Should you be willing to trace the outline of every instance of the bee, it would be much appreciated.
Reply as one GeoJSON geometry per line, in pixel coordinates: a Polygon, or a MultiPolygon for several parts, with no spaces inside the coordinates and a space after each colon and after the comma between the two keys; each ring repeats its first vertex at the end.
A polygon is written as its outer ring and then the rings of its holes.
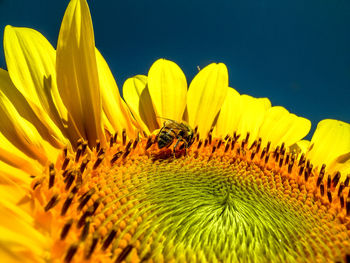
{"type": "Polygon", "coordinates": [[[170,146],[175,140],[177,140],[173,148],[173,152],[175,155],[175,150],[177,146],[178,146],[180,142],[183,142],[186,149],[190,147],[194,141],[195,138],[193,129],[187,124],[183,122],[180,123],[170,119],[165,118],[161,118],[166,120],[163,125],[156,137],[159,150],[160,149],[167,147],[166,148],[170,146]]]}

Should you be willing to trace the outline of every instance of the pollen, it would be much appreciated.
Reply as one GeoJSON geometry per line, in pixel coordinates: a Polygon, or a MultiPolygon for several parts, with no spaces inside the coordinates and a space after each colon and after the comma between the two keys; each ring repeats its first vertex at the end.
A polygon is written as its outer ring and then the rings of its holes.
{"type": "Polygon", "coordinates": [[[91,150],[86,141],[79,140],[74,150],[64,149],[55,164],[48,165],[42,177],[33,180],[31,193],[34,201],[34,220],[37,225],[52,236],[51,262],[239,262],[254,262],[345,261],[350,253],[350,215],[349,176],[344,180],[340,173],[326,174],[325,164],[318,170],[304,156],[288,150],[283,144],[271,150],[270,144],[262,148],[261,138],[249,144],[249,133],[245,136],[234,135],[223,138],[213,138],[211,133],[203,140],[198,136],[189,149],[179,146],[174,155],[172,147],[159,150],[154,136],[130,141],[123,132],[120,141],[117,135],[108,137],[108,145],[103,148],[99,142],[91,150]]]}

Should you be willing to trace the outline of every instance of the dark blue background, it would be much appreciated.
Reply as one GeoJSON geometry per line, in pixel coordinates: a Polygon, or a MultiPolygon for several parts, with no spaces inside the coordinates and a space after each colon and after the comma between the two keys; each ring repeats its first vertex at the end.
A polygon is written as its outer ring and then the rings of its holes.
{"type": "MultiPolygon", "coordinates": [[[[282,105],[292,112],[311,119],[314,129],[317,122],[325,118],[333,118],[345,121],[350,123],[350,40],[350,0],[344,0],[273,0],[269,1],[263,0],[250,1],[244,0],[219,0],[213,1],[175,0],[135,0],[123,1],[89,0],[94,25],[96,44],[108,62],[120,89],[125,79],[136,74],[147,74],[149,68],[156,59],[163,57],[174,61],[184,70],[189,84],[197,70],[197,65],[203,67],[211,62],[224,62],[229,69],[230,85],[240,92],[259,97],[268,97],[274,105],[282,105]]],[[[0,0],[0,17],[1,39],[5,24],[35,28],[44,34],[55,47],[61,21],[66,7],[69,1],[19,0],[0,0]]],[[[0,67],[5,68],[4,56],[1,52],[0,67]]]]}

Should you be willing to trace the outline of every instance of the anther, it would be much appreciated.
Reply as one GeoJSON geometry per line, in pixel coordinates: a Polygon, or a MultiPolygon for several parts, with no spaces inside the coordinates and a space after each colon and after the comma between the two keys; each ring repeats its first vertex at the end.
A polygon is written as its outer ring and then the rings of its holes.
{"type": "Polygon", "coordinates": [[[66,157],[63,162],[61,169],[62,170],[66,170],[67,167],[70,160],[68,157],[66,157]]]}
{"type": "Polygon", "coordinates": [[[74,171],[70,173],[67,177],[66,186],[65,185],[65,190],[68,191],[72,184],[75,178],[75,173],[74,171]]]}
{"type": "Polygon", "coordinates": [[[328,175],[327,182],[327,188],[331,188],[331,175],[328,175]]]}
{"type": "Polygon", "coordinates": [[[253,151],[251,154],[250,159],[253,160],[255,156],[256,152],[257,151],[253,151]]]}
{"type": "Polygon", "coordinates": [[[281,168],[282,167],[284,158],[282,157],[284,157],[282,154],[279,160],[279,167],[281,168]]]}
{"type": "Polygon", "coordinates": [[[81,241],[85,241],[85,240],[89,233],[90,225],[91,220],[89,219],[88,218],[85,222],[84,226],[81,233],[80,238],[81,241]]]}
{"type": "Polygon", "coordinates": [[[257,144],[257,142],[256,139],[250,147],[249,150],[252,150],[257,144]]]}
{"type": "Polygon", "coordinates": [[[262,139],[260,138],[259,137],[256,149],[257,154],[260,150],[262,139]]]}
{"type": "Polygon", "coordinates": [[[124,159],[128,156],[131,151],[129,150],[127,151],[125,151],[122,156],[122,159],[124,159]]]}
{"type": "Polygon", "coordinates": [[[225,148],[224,152],[226,153],[230,147],[230,142],[228,141],[225,146],[225,148]]]}
{"type": "Polygon", "coordinates": [[[268,153],[265,158],[265,164],[267,164],[269,160],[270,154],[268,153]]]}
{"type": "Polygon", "coordinates": [[[70,193],[67,198],[63,204],[61,211],[61,216],[64,216],[66,213],[68,209],[71,204],[74,197],[74,194],[72,193],[70,193]]]}
{"type": "Polygon", "coordinates": [[[308,171],[310,170],[305,169],[304,174],[305,183],[306,181],[307,183],[309,176],[312,174],[308,171]]]}
{"type": "Polygon", "coordinates": [[[229,139],[230,136],[227,134],[224,139],[225,141],[229,139]]]}
{"type": "Polygon", "coordinates": [[[38,180],[40,181],[36,181],[33,186],[33,190],[35,190],[42,182],[42,180],[38,180]]]}
{"type": "Polygon", "coordinates": [[[316,185],[318,188],[321,182],[322,182],[324,175],[324,173],[320,173],[318,178],[317,181],[316,185]]]}
{"type": "Polygon", "coordinates": [[[204,146],[205,148],[208,144],[208,138],[206,138],[204,142],[204,146]]]}
{"type": "Polygon", "coordinates": [[[286,155],[285,162],[285,164],[286,166],[289,162],[289,158],[290,154],[288,152],[286,155]]]}
{"type": "Polygon", "coordinates": [[[109,142],[109,147],[112,147],[114,143],[114,139],[111,135],[109,142]]]}
{"type": "Polygon", "coordinates": [[[99,138],[98,140],[97,138],[96,143],[96,152],[99,152],[101,145],[99,138]]]}
{"type": "Polygon", "coordinates": [[[90,161],[89,158],[85,158],[82,162],[80,166],[80,172],[83,173],[85,169],[86,168],[89,161],[90,161]]]}
{"type": "Polygon", "coordinates": [[[152,137],[150,135],[147,140],[145,150],[146,150],[151,147],[151,146],[153,143],[152,137]]]}
{"type": "Polygon", "coordinates": [[[77,186],[81,186],[83,181],[82,177],[82,173],[80,172],[75,173],[77,174],[76,180],[76,184],[75,188],[77,186]]]}
{"type": "Polygon", "coordinates": [[[118,131],[114,134],[113,139],[114,143],[118,142],[117,141],[118,133],[118,131]]]}
{"type": "Polygon", "coordinates": [[[199,141],[200,136],[199,133],[196,133],[196,141],[199,141]]]}
{"type": "Polygon", "coordinates": [[[305,157],[304,152],[300,157],[299,161],[298,166],[301,166],[305,161],[305,157]]]}
{"type": "Polygon", "coordinates": [[[345,183],[341,182],[338,190],[338,198],[340,196],[344,188],[344,184],[345,183]]]}
{"type": "Polygon", "coordinates": [[[98,157],[93,166],[93,170],[97,169],[99,165],[100,165],[104,158],[104,155],[102,155],[98,157]]]}
{"type": "Polygon", "coordinates": [[[120,151],[116,153],[115,153],[110,161],[110,164],[113,165],[120,157],[123,153],[124,152],[120,151]]]}
{"type": "Polygon", "coordinates": [[[340,196],[340,202],[341,208],[344,208],[345,202],[344,201],[344,197],[342,193],[340,196]]]}
{"type": "Polygon", "coordinates": [[[131,146],[133,142],[132,138],[130,141],[129,139],[129,141],[125,148],[125,151],[129,151],[131,146]]]}
{"type": "Polygon", "coordinates": [[[266,153],[268,153],[270,149],[271,143],[271,141],[268,141],[266,148],[266,153]]]}
{"type": "Polygon", "coordinates": [[[76,146],[77,148],[82,144],[83,140],[84,139],[80,138],[77,140],[77,145],[76,146]]]}
{"type": "Polygon", "coordinates": [[[71,220],[68,220],[66,224],[63,227],[60,235],[60,239],[63,240],[65,239],[73,223],[73,219],[69,219],[71,220]]]}
{"type": "Polygon", "coordinates": [[[198,124],[194,129],[194,133],[197,134],[198,130],[198,124]]]}
{"type": "Polygon", "coordinates": [[[122,142],[124,146],[126,143],[126,131],[127,130],[123,129],[122,134],[122,142]]]}
{"type": "Polygon", "coordinates": [[[319,175],[320,176],[322,176],[322,179],[325,173],[325,170],[326,166],[327,165],[323,164],[320,170],[319,175]]]}
{"type": "Polygon", "coordinates": [[[214,145],[212,148],[211,154],[212,153],[213,154],[216,150],[216,146],[214,145]]]}
{"type": "Polygon", "coordinates": [[[132,245],[127,245],[122,251],[117,258],[115,262],[116,263],[122,263],[120,262],[124,261],[131,251],[133,247],[132,245]]]}
{"type": "Polygon", "coordinates": [[[58,194],[54,194],[56,195],[53,195],[47,204],[44,209],[45,211],[46,212],[52,208],[56,205],[57,205],[58,201],[59,201],[58,194]]]}
{"type": "Polygon", "coordinates": [[[89,249],[89,250],[85,256],[85,259],[89,259],[94,251],[98,242],[99,238],[96,234],[92,239],[91,245],[89,249]]]}
{"type": "Polygon", "coordinates": [[[97,156],[98,157],[105,153],[105,149],[103,148],[102,148],[98,151],[97,156]]]}
{"type": "Polygon", "coordinates": [[[84,155],[87,148],[88,143],[89,142],[85,141],[82,143],[82,151],[81,155],[83,156],[84,155]]]}
{"type": "Polygon", "coordinates": [[[278,161],[279,155],[279,147],[278,145],[273,153],[273,158],[274,156],[276,163],[278,161]]]}
{"type": "Polygon", "coordinates": [[[246,137],[244,141],[245,141],[245,144],[248,144],[249,136],[250,138],[250,134],[248,131],[246,137]]]}
{"type": "Polygon", "coordinates": [[[339,171],[335,174],[335,175],[332,180],[333,187],[336,187],[341,177],[341,175],[339,171]]]}
{"type": "Polygon", "coordinates": [[[330,203],[332,203],[332,195],[330,189],[328,189],[327,192],[327,196],[330,203]]]}
{"type": "Polygon", "coordinates": [[[208,138],[210,146],[212,143],[212,134],[213,128],[212,126],[208,133],[208,138]]]}
{"type": "Polygon", "coordinates": [[[137,146],[139,142],[139,137],[137,137],[134,142],[132,147],[134,150],[137,146]]]}
{"type": "Polygon", "coordinates": [[[203,143],[203,141],[201,138],[198,142],[197,147],[197,149],[199,149],[203,143]]]}
{"type": "Polygon", "coordinates": [[[324,185],[322,181],[320,185],[320,190],[321,196],[324,196],[324,185]]]}
{"type": "Polygon", "coordinates": [[[49,175],[49,189],[53,187],[55,180],[55,170],[51,170],[50,168],[49,175]]]}
{"type": "Polygon", "coordinates": [[[102,202],[102,198],[101,197],[99,198],[98,199],[94,201],[93,206],[92,204],[91,215],[92,215],[94,214],[101,203],[102,202]]]}
{"type": "Polygon", "coordinates": [[[288,165],[288,173],[291,173],[292,171],[292,170],[294,163],[294,159],[293,157],[288,165]]]}
{"type": "Polygon", "coordinates": [[[92,215],[93,213],[92,214],[93,207],[89,207],[83,214],[79,219],[77,225],[78,228],[80,228],[84,225],[87,218],[88,217],[92,215]]]}
{"type": "Polygon", "coordinates": [[[67,157],[67,148],[66,146],[63,150],[64,157],[67,157]]]}
{"type": "Polygon", "coordinates": [[[82,152],[82,145],[79,145],[77,149],[75,158],[75,162],[78,162],[82,152]]]}
{"type": "Polygon", "coordinates": [[[92,188],[87,192],[81,197],[80,196],[79,202],[80,202],[78,207],[78,211],[82,210],[82,209],[90,199],[91,197],[95,192],[96,191],[95,188],[92,188]]]}
{"type": "Polygon", "coordinates": [[[221,140],[219,140],[217,145],[217,149],[219,149],[222,144],[223,141],[221,140]]]}
{"type": "Polygon", "coordinates": [[[301,166],[300,166],[299,171],[298,175],[299,173],[299,176],[301,176],[304,170],[304,165],[303,165],[301,166]]]}
{"type": "Polygon", "coordinates": [[[74,256],[77,251],[78,247],[78,245],[76,244],[74,244],[70,246],[68,250],[64,260],[66,263],[70,263],[74,256]]]}
{"type": "Polygon", "coordinates": [[[264,147],[260,155],[260,159],[263,159],[266,153],[266,147],[264,147]]]}
{"type": "Polygon", "coordinates": [[[102,250],[106,250],[110,244],[111,244],[113,240],[116,235],[116,230],[114,229],[112,229],[105,240],[104,241],[102,246],[102,250]]]}
{"type": "Polygon", "coordinates": [[[347,216],[349,216],[350,214],[350,198],[348,197],[346,201],[346,208],[347,216]]]}
{"type": "Polygon", "coordinates": [[[345,180],[344,185],[346,187],[350,186],[349,185],[350,178],[350,174],[348,174],[345,180]]]}

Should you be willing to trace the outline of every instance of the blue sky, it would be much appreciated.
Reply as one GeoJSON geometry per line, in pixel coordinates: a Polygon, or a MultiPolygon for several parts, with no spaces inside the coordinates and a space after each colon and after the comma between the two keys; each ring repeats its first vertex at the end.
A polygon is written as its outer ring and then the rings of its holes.
{"type": "MultiPolygon", "coordinates": [[[[203,67],[212,62],[224,62],[228,67],[230,85],[242,93],[260,97],[268,97],[274,105],[282,105],[292,112],[312,120],[314,129],[318,121],[325,118],[333,118],[345,121],[350,123],[350,18],[350,0],[299,0],[285,1],[275,0],[267,1],[227,0],[205,1],[183,0],[174,1],[162,0],[134,0],[124,1],[88,0],[92,15],[94,25],[96,44],[108,62],[120,89],[127,78],[137,74],[147,74],[149,68],[156,59],[163,57],[174,61],[183,69],[189,83],[197,71],[197,66],[203,67]]],[[[3,28],[7,24],[37,28],[55,46],[64,11],[69,1],[19,0],[0,0],[0,34],[2,43],[3,28]]],[[[0,67],[6,68],[3,52],[0,52],[0,67]]]]}

